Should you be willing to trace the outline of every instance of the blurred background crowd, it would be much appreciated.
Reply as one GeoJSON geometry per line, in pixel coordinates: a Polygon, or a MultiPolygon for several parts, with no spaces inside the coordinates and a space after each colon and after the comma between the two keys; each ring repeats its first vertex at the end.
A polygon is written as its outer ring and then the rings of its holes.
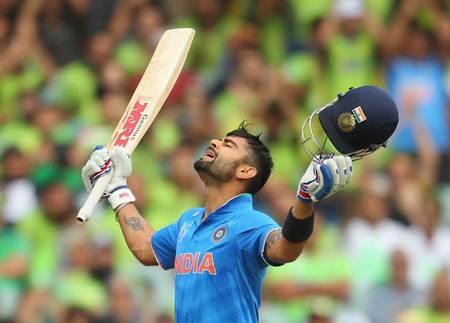
{"type": "Polygon", "coordinates": [[[157,230],[176,220],[183,210],[202,204],[202,186],[191,165],[212,137],[221,137],[245,119],[253,124],[252,131],[263,131],[263,140],[270,146],[275,164],[274,173],[263,191],[255,197],[256,207],[273,215],[280,224],[295,195],[296,184],[308,161],[299,144],[299,133],[304,117],[350,87],[373,83],[387,88],[400,110],[400,123],[388,148],[355,164],[356,175],[349,189],[318,205],[316,230],[299,261],[277,268],[270,268],[264,284],[261,323],[450,323],[450,184],[449,173],[450,1],[446,0],[27,0],[0,0],[0,322],[143,322],[150,323],[173,322],[173,273],[140,265],[128,251],[112,213],[104,204],[87,225],[75,224],[76,211],[85,197],[79,173],[93,147],[107,142],[165,29],[178,26],[196,28],[196,36],[185,68],[165,106],[133,156],[134,172],[129,182],[137,198],[137,207],[157,230]]]}

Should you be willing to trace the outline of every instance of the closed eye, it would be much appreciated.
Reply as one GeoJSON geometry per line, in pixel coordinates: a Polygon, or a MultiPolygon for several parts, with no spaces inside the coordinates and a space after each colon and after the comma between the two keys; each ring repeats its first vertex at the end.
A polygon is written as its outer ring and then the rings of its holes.
{"type": "Polygon", "coordinates": [[[225,144],[225,146],[233,148],[237,148],[237,144],[233,141],[227,138],[224,138],[223,141],[225,144]]]}

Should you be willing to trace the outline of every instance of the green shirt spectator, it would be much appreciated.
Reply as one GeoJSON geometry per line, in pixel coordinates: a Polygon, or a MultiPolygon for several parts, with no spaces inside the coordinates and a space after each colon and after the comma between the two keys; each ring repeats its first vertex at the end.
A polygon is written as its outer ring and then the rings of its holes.
{"type": "Polygon", "coordinates": [[[96,76],[89,66],[85,63],[81,61],[76,61],[59,68],[50,84],[43,90],[43,96],[46,101],[57,104],[67,109],[78,112],[80,118],[90,122],[97,122],[101,119],[99,113],[99,109],[95,107],[97,91],[98,81],[96,76]]]}
{"type": "MultiPolygon", "coordinates": [[[[289,85],[294,94],[301,110],[311,111],[328,103],[330,99],[327,95],[325,82],[323,80],[323,76],[317,56],[314,52],[302,51],[304,52],[298,52],[289,56],[281,68],[282,75],[289,85]]],[[[302,121],[307,115],[301,117],[299,121],[302,121]]]]}
{"type": "Polygon", "coordinates": [[[17,272],[12,273],[10,267],[8,268],[8,263],[14,260],[16,269],[19,261],[21,263],[21,267],[25,268],[29,252],[29,248],[23,236],[18,233],[12,226],[5,226],[1,227],[2,224],[0,222],[0,305],[0,320],[5,319],[12,318],[25,287],[25,273],[17,272]]]}
{"type": "Polygon", "coordinates": [[[100,282],[94,279],[88,272],[81,270],[73,270],[58,279],[58,283],[55,290],[56,297],[62,304],[81,308],[95,314],[102,314],[107,308],[107,292],[105,286],[100,282]]]}
{"type": "Polygon", "coordinates": [[[221,128],[219,131],[222,133],[227,133],[233,129],[244,120],[250,120],[251,110],[257,109],[255,104],[245,104],[241,103],[239,98],[231,90],[226,90],[217,98],[214,107],[214,113],[216,120],[221,120],[221,128]]]}
{"type": "Polygon", "coordinates": [[[135,39],[128,39],[119,44],[119,45],[115,51],[114,58],[124,69],[129,75],[134,75],[139,74],[143,72],[147,66],[150,58],[148,53],[144,46],[135,39]]]}
{"type": "Polygon", "coordinates": [[[24,64],[23,69],[14,73],[7,74],[0,78],[0,107],[2,107],[2,112],[6,112],[9,117],[17,117],[18,105],[18,100],[21,94],[26,91],[36,89],[41,85],[44,80],[43,74],[37,64],[30,60],[24,64]]]}
{"type": "Polygon", "coordinates": [[[208,79],[210,79],[214,77],[213,73],[221,59],[226,51],[227,41],[233,33],[237,30],[240,25],[240,21],[236,17],[228,16],[223,16],[211,26],[207,28],[203,27],[198,19],[194,17],[186,17],[179,20],[176,24],[177,26],[194,28],[196,30],[196,34],[190,50],[188,58],[185,65],[196,69],[208,79]]]}
{"type": "Polygon", "coordinates": [[[43,139],[41,133],[35,128],[24,122],[18,120],[14,120],[14,122],[9,122],[6,124],[0,126],[0,154],[7,148],[13,146],[17,147],[20,150],[27,154],[37,153],[41,146],[43,139]]]}
{"type": "Polygon", "coordinates": [[[58,240],[58,235],[61,234],[60,229],[56,224],[52,222],[40,211],[38,212],[31,214],[18,223],[18,229],[21,234],[26,237],[31,247],[30,260],[30,267],[28,280],[30,285],[34,288],[49,288],[58,269],[59,261],[58,240]]]}
{"type": "Polygon", "coordinates": [[[360,32],[352,36],[336,35],[331,38],[327,48],[328,60],[328,71],[330,91],[330,95],[334,96],[338,93],[345,92],[351,87],[355,87],[374,83],[375,77],[375,44],[372,36],[365,32],[360,32]]]}
{"type": "Polygon", "coordinates": [[[261,27],[261,36],[260,36],[263,54],[264,54],[266,62],[271,65],[280,65],[284,60],[286,55],[287,49],[287,41],[286,37],[289,33],[284,17],[276,16],[268,17],[265,22],[261,27]]]}
{"type": "Polygon", "coordinates": [[[326,15],[330,6],[333,1],[327,0],[317,0],[313,1],[307,0],[289,0],[290,5],[293,11],[293,14],[297,24],[299,26],[298,30],[300,31],[299,38],[307,39],[310,34],[312,25],[316,20],[326,15]]]}

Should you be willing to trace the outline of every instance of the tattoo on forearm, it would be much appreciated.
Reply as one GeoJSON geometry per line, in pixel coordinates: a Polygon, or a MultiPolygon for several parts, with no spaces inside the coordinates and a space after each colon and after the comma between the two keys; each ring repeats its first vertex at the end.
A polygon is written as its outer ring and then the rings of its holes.
{"type": "Polygon", "coordinates": [[[266,242],[266,248],[269,248],[273,246],[278,241],[282,239],[282,234],[281,229],[277,229],[277,230],[272,231],[269,235],[266,242]]]}
{"type": "Polygon", "coordinates": [[[125,217],[124,219],[124,223],[131,227],[134,231],[138,231],[140,230],[144,231],[144,229],[140,220],[140,217],[134,216],[130,217],[125,217]]]}

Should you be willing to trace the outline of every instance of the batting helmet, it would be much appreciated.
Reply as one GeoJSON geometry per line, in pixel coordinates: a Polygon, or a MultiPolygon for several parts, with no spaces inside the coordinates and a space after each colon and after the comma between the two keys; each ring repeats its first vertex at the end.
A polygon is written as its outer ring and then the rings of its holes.
{"type": "Polygon", "coordinates": [[[393,100],[384,89],[374,86],[363,86],[356,88],[352,88],[348,91],[338,95],[336,99],[325,106],[314,111],[303,123],[301,137],[303,147],[310,157],[319,154],[330,154],[328,139],[338,152],[349,156],[354,160],[359,159],[368,154],[372,153],[381,147],[385,147],[388,140],[395,130],[399,120],[397,108],[393,100]]]}

